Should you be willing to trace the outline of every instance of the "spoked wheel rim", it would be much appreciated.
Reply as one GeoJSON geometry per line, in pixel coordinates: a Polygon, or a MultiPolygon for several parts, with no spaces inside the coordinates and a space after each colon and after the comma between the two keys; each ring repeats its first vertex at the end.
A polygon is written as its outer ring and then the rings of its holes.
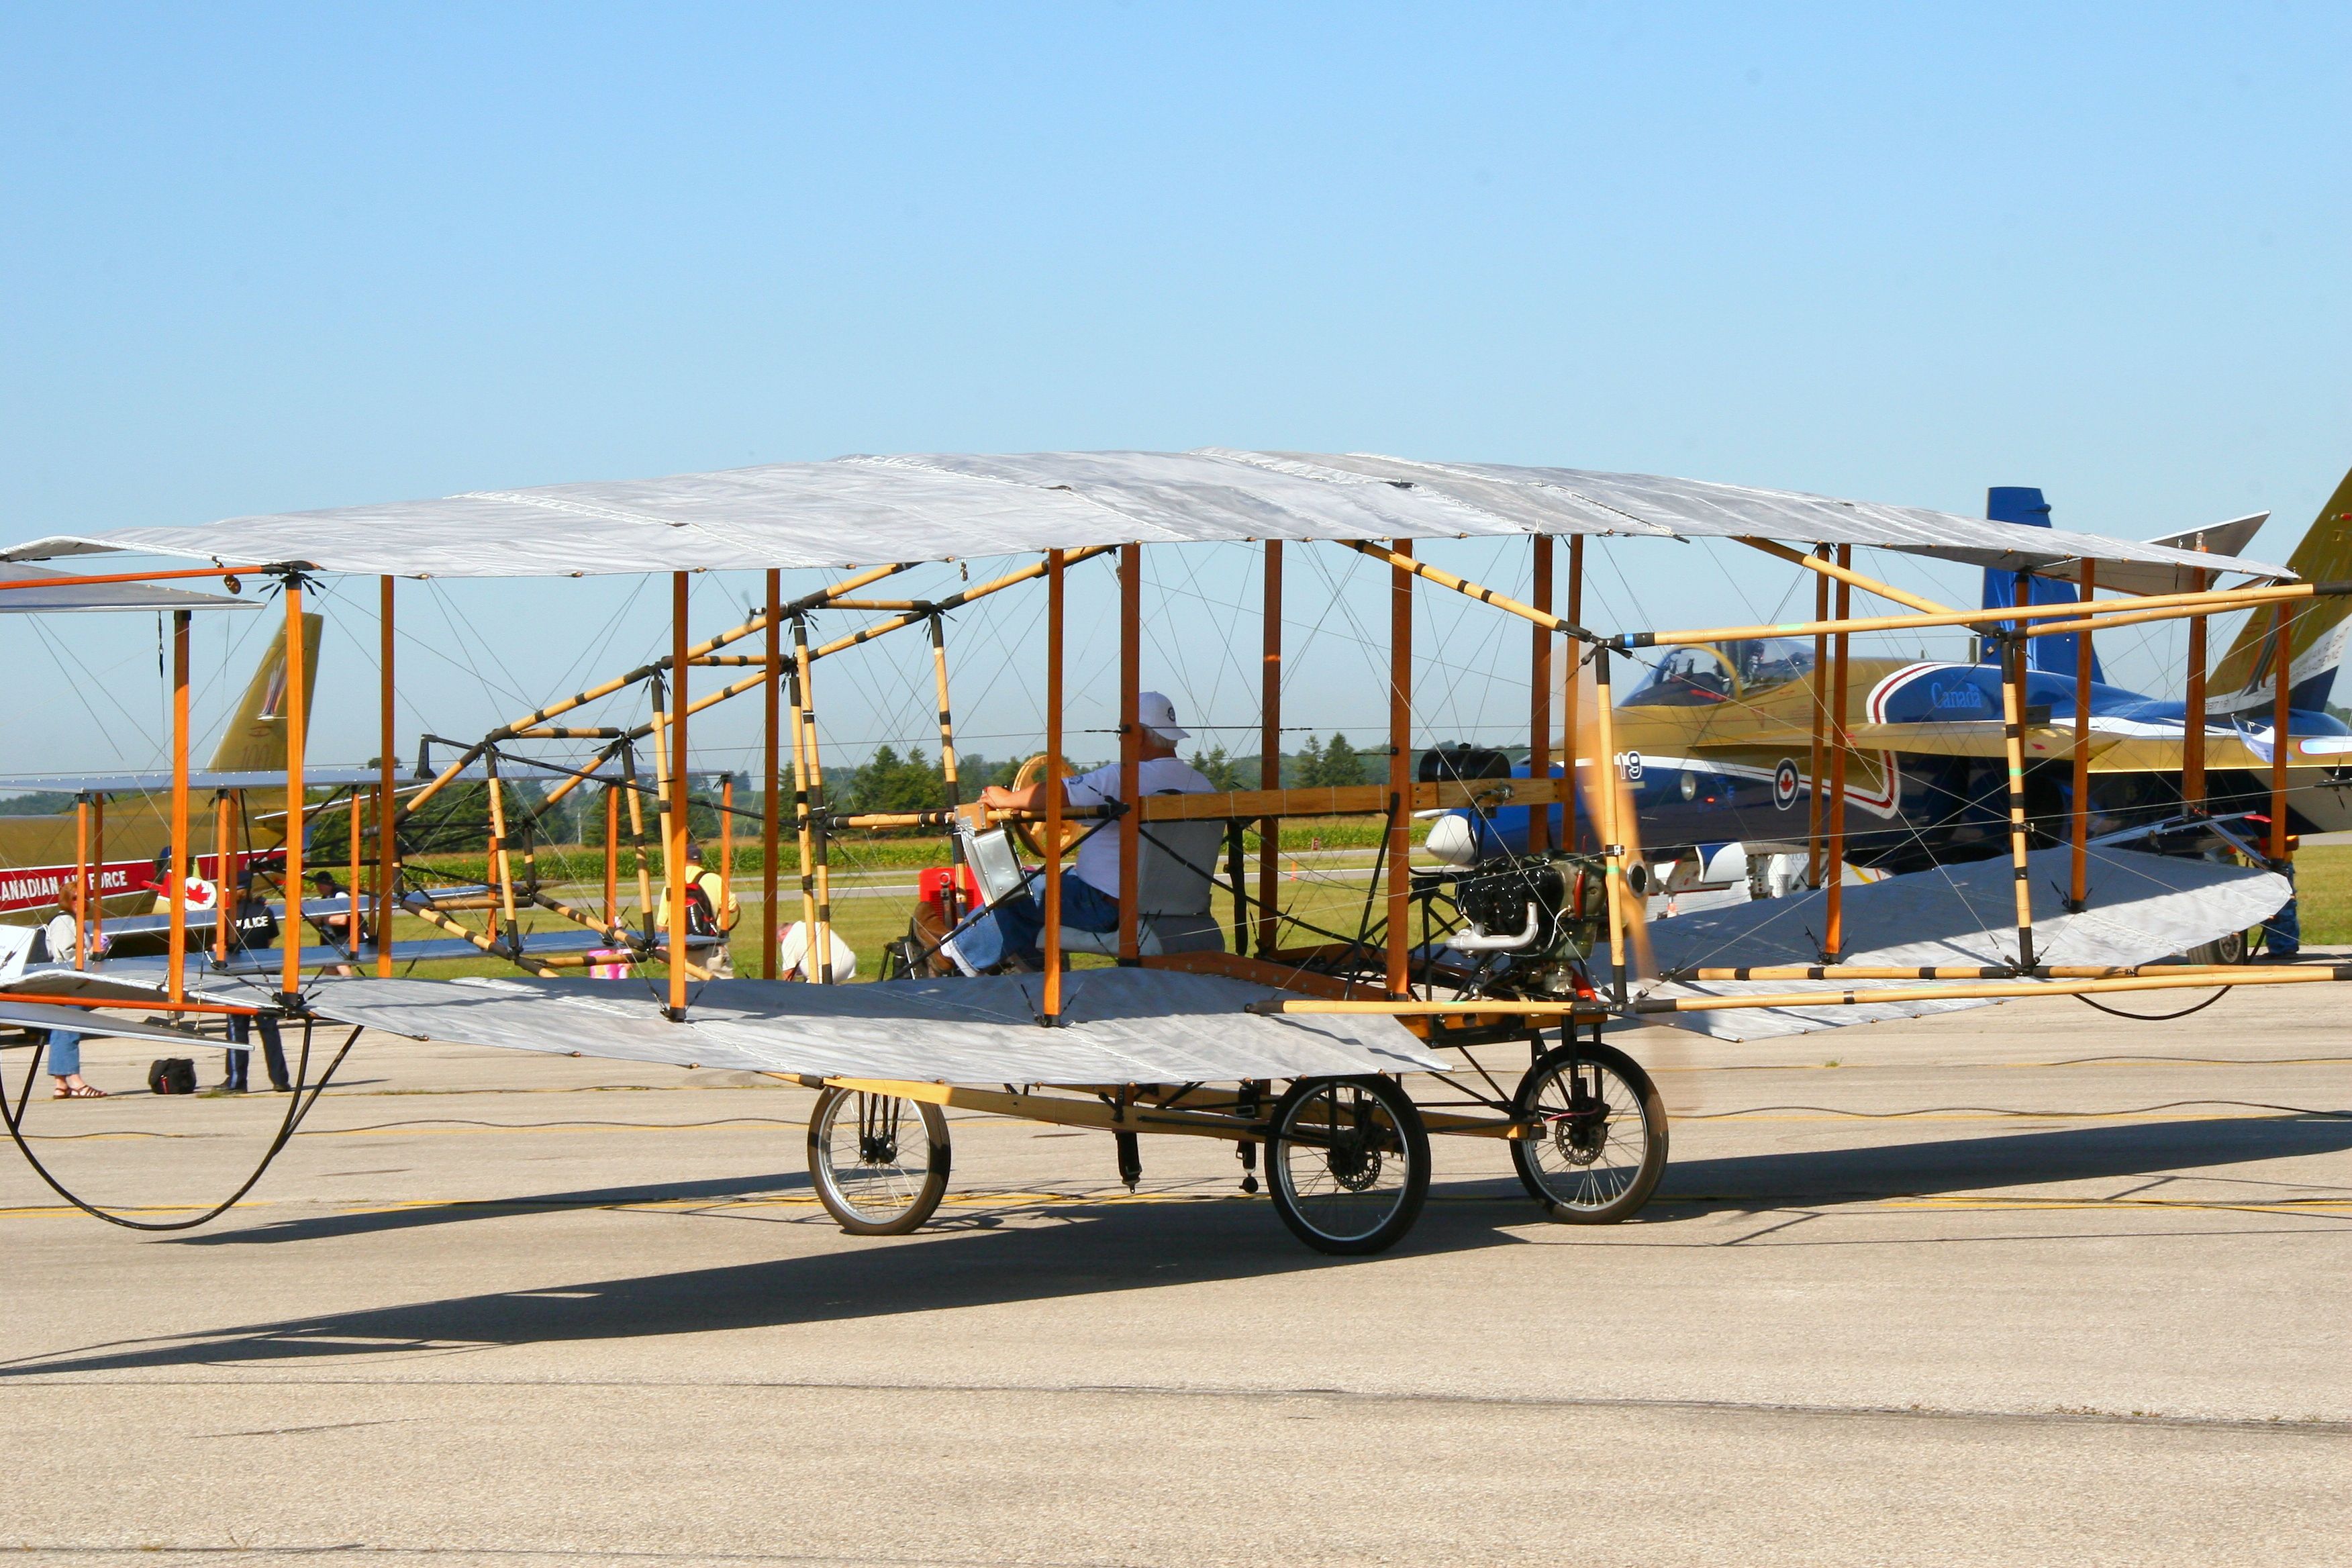
{"type": "Polygon", "coordinates": [[[919,1227],[935,1211],[944,1191],[949,1167],[949,1140],[943,1115],[936,1106],[896,1096],[830,1088],[823,1092],[811,1118],[808,1139],[810,1173],[823,1206],[846,1231],[869,1235],[898,1234],[919,1227]]]}
{"type": "Polygon", "coordinates": [[[1311,1247],[1335,1253],[1371,1253],[1390,1246],[1410,1227],[1425,1196],[1429,1173],[1428,1143],[1417,1111],[1395,1083],[1381,1079],[1312,1079],[1294,1086],[1276,1110],[1268,1162],[1272,1194],[1285,1223],[1311,1247]]]}
{"type": "Polygon", "coordinates": [[[1585,1047],[1572,1056],[1565,1048],[1549,1053],[1530,1070],[1517,1097],[1520,1113],[1534,1120],[1538,1136],[1514,1141],[1513,1152],[1525,1184],[1557,1217],[1590,1221],[1622,1219],[1644,1203],[1662,1174],[1666,1158],[1664,1107],[1652,1082],[1637,1064],[1610,1047],[1585,1047]]]}

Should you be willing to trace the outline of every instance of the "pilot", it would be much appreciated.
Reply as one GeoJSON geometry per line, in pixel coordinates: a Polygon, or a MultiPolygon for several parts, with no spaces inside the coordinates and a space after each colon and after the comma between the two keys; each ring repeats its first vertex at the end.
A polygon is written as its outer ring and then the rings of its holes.
{"type": "MultiPolygon", "coordinates": [[[[1042,870],[1028,873],[1029,889],[975,914],[941,944],[940,952],[968,975],[990,972],[1009,960],[1029,970],[1042,969],[1042,870]]],[[[1061,918],[1066,928],[1097,933],[1114,931],[1119,926],[1120,862],[1118,833],[1110,818],[1097,820],[1078,845],[1074,868],[1061,880],[1061,918]]],[[[1140,787],[1142,794],[1213,793],[1216,785],[1178,756],[1177,744],[1191,733],[1178,725],[1171,700],[1157,691],[1144,691],[1139,697],[1140,787]]],[[[1117,763],[1062,781],[1066,804],[1076,808],[1108,804],[1119,800],[1120,765],[1117,763]]],[[[1017,790],[992,784],[982,792],[981,805],[993,810],[1041,813],[1047,779],[1017,790]]]]}

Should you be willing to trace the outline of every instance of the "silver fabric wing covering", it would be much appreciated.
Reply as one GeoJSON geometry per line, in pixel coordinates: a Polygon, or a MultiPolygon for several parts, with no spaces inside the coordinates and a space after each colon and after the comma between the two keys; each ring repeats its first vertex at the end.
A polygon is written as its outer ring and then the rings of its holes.
{"type": "MultiPolygon", "coordinates": [[[[2255,925],[2275,912],[2293,892],[2285,879],[2273,872],[2117,849],[2094,850],[2086,910],[2071,915],[2063,909],[2072,851],[2059,847],[2029,855],[2036,957],[2043,964],[2122,966],[2154,963],[2255,925]]],[[[1869,944],[1844,952],[1847,966],[2001,965],[2017,957],[2011,864],[2004,858],[1911,873],[1843,889],[1843,929],[1869,944]]],[[[1825,891],[1663,919],[1647,928],[1659,970],[1819,964],[1826,923],[1825,891]]],[[[1654,1021],[1738,1042],[1991,1005],[1989,999],[1957,999],[1783,1009],[1751,1008],[1650,1016],[1654,1021]]],[[[1643,992],[1653,997],[1725,996],[1894,988],[1902,981],[1759,981],[1655,984],[1643,992]]]]}
{"type": "Polygon", "coordinates": [[[242,564],[297,563],[337,573],[425,576],[557,576],[701,570],[829,569],[1121,544],[1593,534],[1660,538],[1759,537],[1801,543],[1850,543],[2063,576],[2077,559],[2285,577],[2284,569],[2261,563],[1900,507],[1679,479],[1486,464],[1433,464],[1378,456],[1244,452],[1213,448],[1184,453],[1129,452],[856,457],[645,479],[575,483],[86,536],[58,536],[15,547],[0,558],[24,560],[125,549],[242,564]]]}
{"type": "Polygon", "coordinates": [[[316,984],[310,1005],[320,1017],[383,1032],[481,1046],[761,1072],[988,1086],[1216,1082],[1438,1069],[1445,1065],[1393,1019],[1375,1017],[1259,1017],[1240,1011],[1246,1003],[1282,994],[1269,988],[1220,977],[1118,967],[1066,973],[1063,1026],[1046,1028],[1035,1021],[1040,976],[1006,975],[830,986],[749,980],[714,981],[694,988],[687,1023],[669,1022],[652,989],[639,983],[522,979],[399,980],[328,979],[316,984]]]}

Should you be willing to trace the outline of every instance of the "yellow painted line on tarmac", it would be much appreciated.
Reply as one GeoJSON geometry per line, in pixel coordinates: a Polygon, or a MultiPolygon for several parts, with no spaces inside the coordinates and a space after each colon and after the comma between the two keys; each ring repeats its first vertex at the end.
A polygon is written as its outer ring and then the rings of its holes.
{"type": "Polygon", "coordinates": [[[2291,1214],[2352,1212],[2352,1198],[2280,1199],[2268,1202],[2121,1197],[2113,1199],[1987,1197],[1956,1194],[1884,1200],[1878,1206],[1893,1209],[1956,1209],[1974,1212],[2113,1209],[2135,1208],[2291,1214]]]}

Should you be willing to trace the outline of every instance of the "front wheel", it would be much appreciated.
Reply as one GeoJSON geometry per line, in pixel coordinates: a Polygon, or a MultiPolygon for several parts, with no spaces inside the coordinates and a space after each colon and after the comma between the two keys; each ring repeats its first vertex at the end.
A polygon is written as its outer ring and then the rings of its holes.
{"type": "Polygon", "coordinates": [[[1647,1201],[1664,1172],[1668,1150],[1667,1123],[1661,1097],[1645,1071],[1627,1055],[1609,1046],[1593,1044],[1559,1047],[1547,1053],[1525,1074],[1515,1097],[1517,1114],[1534,1122],[1533,1136],[1510,1141],[1513,1161],[1526,1190],[1557,1220],[1577,1224],[1610,1224],[1627,1218],[1647,1201]]]}
{"type": "Polygon", "coordinates": [[[898,1097],[827,1087],[819,1096],[808,1124],[808,1169],[821,1204],[845,1233],[865,1236],[903,1235],[924,1225],[941,1201],[950,1172],[950,1137],[943,1113],[938,1106],[898,1097]]]}
{"type": "Polygon", "coordinates": [[[1278,1214],[1286,1226],[1311,1248],[1334,1255],[1368,1255],[1385,1250],[1409,1231],[1423,1205],[1431,1173],[1427,1134],[1417,1109],[1394,1079],[1371,1077],[1302,1080],[1290,1088],[1275,1108],[1267,1138],[1269,1188],[1278,1214]]]}

